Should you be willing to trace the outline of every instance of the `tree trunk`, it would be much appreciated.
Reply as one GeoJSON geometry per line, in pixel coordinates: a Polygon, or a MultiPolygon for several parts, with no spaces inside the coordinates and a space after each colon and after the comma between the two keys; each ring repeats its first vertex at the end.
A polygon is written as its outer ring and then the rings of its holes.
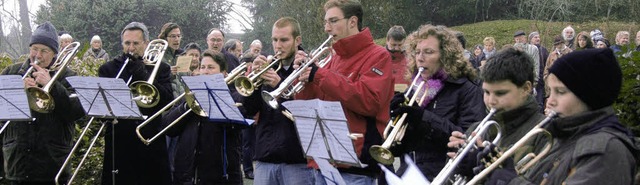
{"type": "Polygon", "coordinates": [[[30,40],[32,32],[31,26],[30,24],[29,13],[27,4],[27,0],[19,0],[19,4],[20,10],[19,8],[20,19],[20,23],[22,27],[21,30],[22,34],[21,35],[21,40],[19,45],[21,46],[19,50],[23,53],[27,53],[28,51],[27,45],[30,40]]]}

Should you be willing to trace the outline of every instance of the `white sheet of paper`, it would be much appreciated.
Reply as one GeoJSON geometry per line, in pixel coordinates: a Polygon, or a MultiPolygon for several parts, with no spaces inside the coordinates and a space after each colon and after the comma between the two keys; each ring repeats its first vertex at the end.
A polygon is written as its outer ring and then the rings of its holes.
{"type": "Polygon", "coordinates": [[[0,75],[0,81],[3,83],[0,83],[0,109],[4,111],[0,111],[0,120],[30,120],[31,116],[31,112],[28,104],[27,95],[25,90],[23,81],[19,75],[0,75]]]}
{"type": "Polygon", "coordinates": [[[233,99],[222,74],[213,74],[215,75],[183,76],[182,78],[185,84],[195,95],[196,101],[197,99],[201,106],[208,115],[210,121],[229,121],[240,124],[246,124],[244,117],[236,105],[233,99]]]}
{"type": "Polygon", "coordinates": [[[404,159],[408,166],[405,172],[402,177],[398,177],[394,172],[388,170],[387,168],[380,164],[378,164],[384,172],[386,180],[389,185],[407,185],[420,184],[429,185],[430,183],[411,159],[408,155],[404,155],[403,159],[404,159]]]}
{"type": "Polygon", "coordinates": [[[138,107],[133,99],[130,89],[122,79],[109,78],[103,77],[77,76],[73,76],[65,78],[75,90],[81,103],[83,108],[88,116],[101,117],[113,117],[127,119],[141,119],[142,117],[138,107]],[[99,87],[104,90],[104,95],[99,91],[99,87]],[[107,106],[107,102],[113,113],[112,115],[107,106]]]}
{"type": "Polygon", "coordinates": [[[314,157],[313,159],[318,165],[322,174],[327,185],[346,185],[346,183],[342,177],[339,171],[325,159],[322,158],[318,158],[314,157]]]}

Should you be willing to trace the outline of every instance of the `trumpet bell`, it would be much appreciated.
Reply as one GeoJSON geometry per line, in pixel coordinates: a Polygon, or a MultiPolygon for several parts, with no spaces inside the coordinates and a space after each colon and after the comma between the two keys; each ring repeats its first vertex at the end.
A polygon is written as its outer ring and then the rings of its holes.
{"type": "Polygon", "coordinates": [[[271,94],[270,92],[266,91],[262,91],[261,95],[262,95],[263,100],[271,107],[274,109],[277,109],[279,107],[279,103],[277,101],[277,97],[271,94]]]}
{"type": "Polygon", "coordinates": [[[237,77],[239,78],[235,80],[234,84],[236,88],[236,89],[241,95],[246,97],[252,95],[255,89],[255,87],[253,83],[249,78],[245,76],[240,76],[242,77],[237,77]]]}
{"type": "Polygon", "coordinates": [[[394,160],[394,156],[392,152],[388,149],[380,145],[374,145],[370,147],[369,152],[372,157],[377,161],[385,165],[389,165],[393,164],[394,160]]]}
{"type": "Polygon", "coordinates": [[[28,100],[30,108],[35,111],[41,113],[47,113],[52,112],[50,111],[54,109],[55,105],[55,104],[54,100],[50,94],[42,89],[37,87],[29,87],[26,89],[28,96],[28,100]]]}
{"type": "Polygon", "coordinates": [[[149,108],[153,107],[157,105],[159,101],[159,94],[157,88],[151,84],[145,81],[135,81],[131,86],[132,92],[134,95],[136,102],[137,105],[144,108],[149,108]]]}

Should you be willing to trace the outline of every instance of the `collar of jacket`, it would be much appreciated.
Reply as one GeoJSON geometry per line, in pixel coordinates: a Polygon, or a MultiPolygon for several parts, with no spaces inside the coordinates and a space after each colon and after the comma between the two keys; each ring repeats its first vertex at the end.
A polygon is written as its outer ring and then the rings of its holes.
{"type": "Polygon", "coordinates": [[[494,117],[498,123],[504,123],[500,126],[503,126],[506,133],[510,133],[517,129],[521,125],[527,121],[534,114],[538,113],[539,109],[538,105],[535,100],[534,96],[529,95],[525,101],[523,105],[515,109],[509,111],[505,111],[497,113],[494,117]]]}
{"type": "Polygon", "coordinates": [[[356,54],[360,51],[363,50],[374,43],[369,28],[366,28],[356,34],[339,40],[333,45],[333,49],[335,50],[336,54],[344,58],[348,58],[356,54]]]}
{"type": "Polygon", "coordinates": [[[610,106],[609,106],[596,110],[588,111],[575,115],[567,117],[561,118],[557,118],[551,123],[547,126],[547,130],[551,133],[554,138],[570,138],[578,136],[585,134],[588,129],[599,123],[604,119],[615,115],[613,108],[610,106]]]}

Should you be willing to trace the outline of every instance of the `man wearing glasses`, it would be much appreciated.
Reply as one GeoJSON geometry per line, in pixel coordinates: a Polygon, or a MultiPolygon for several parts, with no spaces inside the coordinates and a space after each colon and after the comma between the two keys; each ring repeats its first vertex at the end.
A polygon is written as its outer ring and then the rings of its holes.
{"type": "MultiPolygon", "coordinates": [[[[376,161],[372,159],[368,151],[370,146],[382,143],[382,133],[390,117],[389,112],[389,106],[393,93],[393,79],[391,69],[391,56],[384,47],[378,46],[374,43],[369,28],[362,28],[363,12],[361,2],[353,0],[330,0],[324,4],[325,14],[324,18],[325,22],[324,27],[325,32],[334,36],[332,46],[335,51],[331,60],[325,67],[321,68],[314,66],[308,68],[297,80],[307,82],[304,89],[294,97],[298,99],[312,99],[317,98],[328,101],[341,101],[349,126],[350,132],[364,135],[355,140],[355,149],[361,162],[367,164],[367,168],[350,167],[339,164],[337,167],[347,184],[374,184],[380,170],[376,161]]],[[[306,59],[306,53],[298,52],[296,58],[297,64],[306,59]]],[[[326,184],[319,171],[316,176],[317,184],[326,184]]]]}

